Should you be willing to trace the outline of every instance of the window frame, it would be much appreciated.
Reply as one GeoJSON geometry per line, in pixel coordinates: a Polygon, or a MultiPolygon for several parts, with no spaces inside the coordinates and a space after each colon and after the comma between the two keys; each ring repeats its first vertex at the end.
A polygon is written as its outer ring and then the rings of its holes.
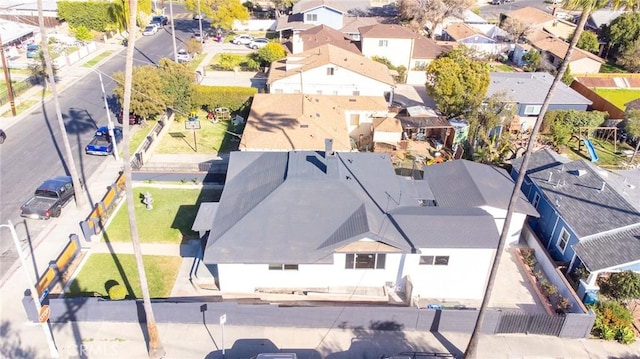
{"type": "Polygon", "coordinates": [[[334,76],[335,74],[335,68],[330,66],[331,67],[327,67],[327,76],[334,76]]]}
{"type": "Polygon", "coordinates": [[[371,269],[375,270],[382,269],[384,270],[386,265],[386,253],[345,253],[345,269],[361,270],[364,269],[371,269]],[[360,263],[366,263],[363,261],[358,262],[358,256],[362,257],[367,256],[373,256],[373,263],[364,267],[357,265],[360,263]]]}
{"type": "Polygon", "coordinates": [[[278,270],[283,271],[290,271],[295,270],[295,271],[299,270],[299,265],[297,264],[291,264],[271,263],[273,264],[268,264],[268,270],[270,271],[274,271],[278,270]]]}
{"type": "Polygon", "coordinates": [[[539,193],[537,191],[535,194],[534,192],[534,197],[532,201],[532,206],[533,204],[534,208],[538,209],[538,208],[540,201],[541,197],[539,193]]]}
{"type": "Polygon", "coordinates": [[[349,121],[350,126],[359,126],[360,124],[360,114],[358,113],[352,113],[354,114],[350,114],[349,121]]]}
{"type": "Polygon", "coordinates": [[[310,22],[317,22],[318,20],[318,14],[312,13],[308,13],[306,14],[305,15],[305,22],[309,21],[310,22]]]}
{"type": "Polygon", "coordinates": [[[560,234],[556,243],[556,247],[564,254],[569,243],[571,238],[571,235],[569,231],[564,227],[562,227],[560,234]],[[563,247],[562,243],[564,239],[565,240],[564,234],[565,234],[567,235],[566,240],[563,247]]]}
{"type": "Polygon", "coordinates": [[[419,265],[438,266],[448,266],[448,265],[450,261],[450,255],[421,255],[419,258],[419,265]]]}
{"type": "Polygon", "coordinates": [[[379,39],[378,42],[378,47],[388,47],[388,40],[384,39],[379,39]]]}
{"type": "Polygon", "coordinates": [[[525,105],[525,106],[523,110],[523,114],[528,115],[539,115],[541,110],[542,105],[525,105]]]}

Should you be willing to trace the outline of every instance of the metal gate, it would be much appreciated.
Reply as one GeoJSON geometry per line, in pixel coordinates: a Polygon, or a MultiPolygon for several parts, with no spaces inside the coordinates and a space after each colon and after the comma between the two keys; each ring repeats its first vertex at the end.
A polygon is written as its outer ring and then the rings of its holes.
{"type": "Polygon", "coordinates": [[[565,320],[564,316],[544,314],[545,313],[534,314],[530,314],[519,312],[502,312],[500,316],[498,324],[495,333],[513,333],[536,334],[558,336],[562,329],[565,320]]]}

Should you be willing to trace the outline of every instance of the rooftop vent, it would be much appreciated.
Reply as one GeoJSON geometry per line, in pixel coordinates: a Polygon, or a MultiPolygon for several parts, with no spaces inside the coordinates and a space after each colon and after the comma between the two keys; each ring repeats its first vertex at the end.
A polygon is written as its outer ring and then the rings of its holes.
{"type": "Polygon", "coordinates": [[[302,124],[301,123],[300,128],[307,128],[310,126],[307,124],[302,124]]]}
{"type": "Polygon", "coordinates": [[[575,173],[578,177],[586,175],[587,171],[586,173],[586,170],[579,170],[575,171],[575,173]]]}

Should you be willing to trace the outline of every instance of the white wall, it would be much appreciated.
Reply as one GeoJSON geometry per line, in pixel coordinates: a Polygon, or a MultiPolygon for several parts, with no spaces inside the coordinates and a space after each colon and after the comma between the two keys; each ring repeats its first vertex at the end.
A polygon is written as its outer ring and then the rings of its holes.
{"type": "Polygon", "coordinates": [[[390,281],[395,282],[397,277],[400,258],[400,254],[386,254],[385,269],[345,269],[345,254],[334,254],[334,264],[300,264],[298,270],[286,270],[280,271],[268,269],[268,264],[253,264],[249,265],[237,264],[219,264],[218,268],[220,288],[221,292],[230,292],[253,293],[256,288],[320,288],[354,286],[373,287],[381,287],[390,281]]]}
{"type": "Polygon", "coordinates": [[[393,65],[398,66],[402,65],[409,69],[411,64],[410,61],[413,49],[413,39],[399,39],[363,38],[361,44],[362,51],[363,55],[369,58],[374,57],[372,56],[384,57],[390,60],[393,65]],[[387,46],[385,47],[379,45],[380,40],[387,40],[387,46]]]}
{"type": "Polygon", "coordinates": [[[319,264],[299,265],[299,270],[269,270],[267,264],[218,264],[220,290],[224,292],[253,293],[256,288],[297,288],[364,287],[381,287],[390,282],[401,288],[404,287],[406,274],[411,277],[414,287],[413,296],[428,298],[449,300],[472,299],[481,299],[483,294],[491,263],[495,249],[421,249],[422,254],[407,254],[387,253],[385,269],[345,269],[345,254],[334,254],[334,264],[319,264]],[[447,266],[419,265],[420,255],[445,255],[450,257],[447,266]]]}
{"type": "MultiPolygon", "coordinates": [[[[526,214],[517,213],[513,213],[511,221],[508,232],[508,236],[505,243],[508,245],[517,244],[519,240],[523,226],[524,226],[526,218],[526,214]]],[[[481,208],[491,214],[494,218],[496,223],[496,228],[500,234],[502,230],[504,225],[504,220],[506,216],[506,210],[486,206],[482,206],[481,208]]]]}
{"type": "Polygon", "coordinates": [[[394,145],[398,144],[401,140],[401,138],[402,134],[400,132],[394,133],[396,132],[374,131],[374,142],[381,142],[394,145]]]}
{"type": "MultiPolygon", "coordinates": [[[[361,96],[383,96],[385,92],[389,92],[394,89],[391,85],[383,83],[371,78],[363,76],[355,72],[330,64],[306,71],[302,74],[303,92],[307,94],[337,95],[346,96],[353,96],[354,91],[359,91],[361,96]],[[333,76],[327,76],[327,67],[336,67],[333,76]]],[[[300,73],[295,73],[291,76],[278,80],[270,84],[269,89],[270,93],[277,93],[279,89],[284,93],[299,93],[301,84],[300,73]]]]}
{"type": "Polygon", "coordinates": [[[418,297],[445,300],[468,299],[482,299],[495,249],[426,249],[420,248],[421,254],[412,254],[406,255],[404,273],[409,275],[414,286],[413,297],[418,297]],[[420,256],[437,255],[449,256],[449,262],[447,266],[425,265],[419,265],[420,256]]]}

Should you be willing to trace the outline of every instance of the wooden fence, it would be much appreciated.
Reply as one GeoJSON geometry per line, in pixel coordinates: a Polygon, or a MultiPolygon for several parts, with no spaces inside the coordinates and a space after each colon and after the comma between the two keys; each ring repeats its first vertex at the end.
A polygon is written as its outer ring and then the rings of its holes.
{"type": "Polygon", "coordinates": [[[38,295],[41,299],[47,296],[50,289],[62,279],[62,275],[80,252],[81,248],[78,236],[74,234],[69,236],[69,241],[55,261],[50,262],[49,266],[41,276],[35,286],[38,295]]]}
{"type": "Polygon", "coordinates": [[[94,240],[96,235],[102,232],[110,215],[118,204],[118,200],[123,194],[125,190],[125,177],[124,173],[121,173],[115,182],[107,188],[107,192],[101,201],[95,205],[93,211],[89,214],[88,218],[80,223],[80,226],[84,236],[85,240],[90,241],[94,240]]]}

